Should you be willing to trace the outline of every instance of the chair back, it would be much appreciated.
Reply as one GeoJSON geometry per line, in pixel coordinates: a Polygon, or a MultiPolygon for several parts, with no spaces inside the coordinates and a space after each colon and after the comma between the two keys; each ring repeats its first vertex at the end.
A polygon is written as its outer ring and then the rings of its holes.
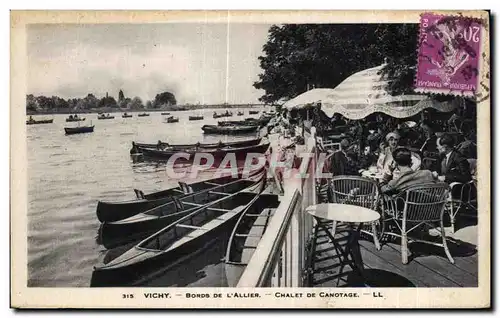
{"type": "Polygon", "coordinates": [[[448,184],[444,183],[426,183],[408,187],[405,189],[398,195],[398,199],[404,199],[404,204],[402,218],[407,221],[439,221],[444,210],[448,198],[449,190],[448,184]]]}
{"type": "Polygon", "coordinates": [[[332,178],[331,185],[331,197],[332,203],[350,204],[367,208],[374,210],[378,207],[379,193],[377,183],[373,180],[356,176],[345,176],[336,176],[332,178]]]}

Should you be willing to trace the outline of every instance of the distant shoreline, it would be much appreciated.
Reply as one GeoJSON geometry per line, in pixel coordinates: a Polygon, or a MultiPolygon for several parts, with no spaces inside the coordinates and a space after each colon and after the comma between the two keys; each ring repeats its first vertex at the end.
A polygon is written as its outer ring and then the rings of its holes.
{"type": "Polygon", "coordinates": [[[152,109],[138,109],[130,110],[132,109],[109,108],[105,108],[82,110],[77,110],[63,109],[56,111],[52,110],[44,111],[26,111],[26,115],[44,115],[67,114],[89,114],[102,112],[105,113],[132,113],[155,112],[167,112],[184,111],[204,109],[213,109],[246,108],[269,107],[273,107],[272,105],[256,104],[241,104],[237,105],[193,105],[185,106],[187,105],[172,106],[164,108],[152,109]]]}

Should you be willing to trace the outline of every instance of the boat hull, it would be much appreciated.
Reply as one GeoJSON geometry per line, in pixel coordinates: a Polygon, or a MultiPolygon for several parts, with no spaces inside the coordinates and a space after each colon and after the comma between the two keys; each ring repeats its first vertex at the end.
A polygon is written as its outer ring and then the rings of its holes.
{"type": "MultiPolygon", "coordinates": [[[[199,232],[191,237],[192,231],[177,238],[175,242],[170,245],[164,250],[156,250],[145,248],[157,240],[159,245],[161,239],[159,236],[166,233],[170,233],[176,224],[171,225],[154,234],[123,254],[122,258],[103,266],[95,268],[91,280],[91,287],[129,286],[151,274],[150,273],[159,267],[164,268],[174,262],[181,257],[190,254],[195,250],[201,248],[221,235],[229,233],[237,221],[240,214],[245,212],[246,208],[257,198],[258,194],[245,193],[247,205],[239,211],[229,211],[222,216],[223,221],[206,231],[199,232]],[[175,247],[171,246],[178,243],[175,247]]],[[[224,200],[241,200],[241,194],[237,193],[232,196],[213,203],[215,205],[219,204],[224,200]]],[[[218,218],[216,215],[211,219],[207,221],[206,226],[218,218]]],[[[202,207],[198,212],[192,214],[202,214],[202,207]]]]}
{"type": "Polygon", "coordinates": [[[94,126],[90,126],[92,127],[80,127],[68,128],[66,127],[64,128],[66,136],[67,135],[77,134],[88,133],[92,133],[94,130],[94,126]]]}
{"type": "MultiPolygon", "coordinates": [[[[254,146],[260,144],[262,138],[258,138],[254,139],[241,141],[228,142],[210,143],[188,144],[173,144],[171,145],[166,143],[162,143],[161,146],[163,147],[175,149],[196,148],[196,147],[201,148],[209,148],[232,147],[239,147],[254,146]]],[[[140,148],[152,148],[157,149],[158,143],[153,144],[141,143],[133,143],[140,148]]]]}
{"type": "Polygon", "coordinates": [[[246,134],[256,132],[259,128],[260,127],[256,125],[252,126],[221,126],[209,125],[205,125],[201,128],[205,134],[218,134],[229,135],[246,134]]]}
{"type": "Polygon", "coordinates": [[[83,121],[86,119],[84,118],[71,119],[67,118],[66,121],[67,122],[76,122],[83,121]]]}
{"type": "Polygon", "coordinates": [[[53,123],[53,119],[48,119],[50,120],[39,120],[27,121],[26,123],[27,125],[42,124],[48,124],[53,123]]]}

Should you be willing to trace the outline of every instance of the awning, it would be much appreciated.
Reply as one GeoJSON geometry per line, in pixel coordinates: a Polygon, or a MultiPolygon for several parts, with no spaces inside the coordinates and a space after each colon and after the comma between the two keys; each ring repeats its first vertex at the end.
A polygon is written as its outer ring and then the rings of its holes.
{"type": "Polygon", "coordinates": [[[322,111],[331,118],[336,112],[350,119],[361,119],[373,113],[380,112],[398,118],[404,118],[413,116],[427,108],[433,108],[442,112],[448,112],[453,110],[457,106],[457,102],[438,102],[426,95],[406,95],[392,96],[386,90],[389,80],[381,78],[380,72],[384,65],[381,65],[376,67],[364,70],[349,77],[333,89],[324,88],[311,90],[298,96],[284,104],[287,109],[299,108],[320,103],[322,111]]]}

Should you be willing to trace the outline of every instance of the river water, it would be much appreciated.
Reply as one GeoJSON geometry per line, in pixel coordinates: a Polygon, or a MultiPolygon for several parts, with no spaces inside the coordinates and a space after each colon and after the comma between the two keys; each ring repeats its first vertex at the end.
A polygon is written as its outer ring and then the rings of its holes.
{"type": "MultiPolygon", "coordinates": [[[[27,125],[28,170],[28,287],[89,287],[93,266],[99,263],[108,251],[96,243],[97,232],[100,224],[95,213],[98,200],[114,201],[135,198],[133,188],[141,189],[146,193],[175,186],[178,180],[167,179],[165,164],[133,163],[129,153],[132,141],[155,143],[159,140],[174,143],[217,142],[221,140],[233,140],[237,138],[212,135],[204,136],[201,129],[203,124],[216,124],[217,120],[212,118],[213,110],[203,110],[171,112],[180,119],[179,123],[164,123],[161,113],[150,113],[150,117],[138,117],[136,112],[132,118],[122,118],[120,113],[112,114],[116,118],[108,120],[97,120],[97,114],[83,114],[87,119],[83,124],[93,123],[96,127],[93,133],[65,136],[63,127],[79,125],[65,122],[66,115],[42,116],[54,118],[54,124],[27,125]],[[188,115],[203,114],[205,119],[201,121],[188,121],[188,115]]],[[[147,284],[155,286],[206,286],[217,287],[226,285],[221,259],[224,255],[226,239],[222,239],[210,247],[210,251],[201,251],[185,264],[181,264],[162,278],[147,284]]],[[[230,109],[235,115],[228,119],[233,120],[250,117],[246,108],[244,116],[236,116],[237,109],[230,109]]]]}

